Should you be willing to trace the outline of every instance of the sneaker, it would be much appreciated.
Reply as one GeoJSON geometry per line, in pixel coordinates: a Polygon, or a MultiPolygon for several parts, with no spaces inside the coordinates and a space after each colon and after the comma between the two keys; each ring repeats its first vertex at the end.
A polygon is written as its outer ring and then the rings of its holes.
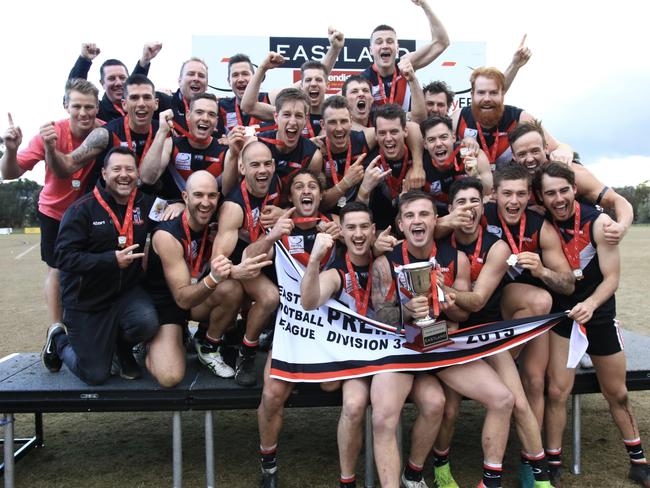
{"type": "Polygon", "coordinates": [[[400,484],[402,488],[428,488],[428,486],[423,478],[419,481],[414,481],[406,479],[406,478],[403,471],[400,480],[400,484]]]}
{"type": "Polygon", "coordinates": [[[270,470],[262,469],[262,476],[260,484],[260,488],[277,488],[278,484],[277,467],[270,470]]]}
{"type": "Polygon", "coordinates": [[[132,349],[120,351],[119,348],[114,356],[112,371],[116,370],[119,371],[119,376],[126,380],[134,380],[142,377],[142,370],[133,355],[132,349]]]}
{"type": "Polygon", "coordinates": [[[146,357],[148,350],[148,343],[142,342],[136,344],[132,349],[132,353],[135,359],[139,366],[144,367],[145,365],[146,357]]]}
{"type": "Polygon", "coordinates": [[[628,478],[637,483],[641,486],[645,488],[650,488],[650,466],[647,464],[631,464],[630,469],[628,474],[628,478]]]}
{"type": "Polygon", "coordinates": [[[459,488],[459,486],[456,482],[451,472],[449,463],[445,463],[444,465],[440,466],[434,466],[435,480],[434,486],[438,488],[459,488]]]}
{"type": "Polygon", "coordinates": [[[550,481],[534,481],[534,488],[554,488],[550,481]]]}
{"type": "Polygon", "coordinates": [[[255,367],[255,355],[247,356],[239,354],[236,361],[235,381],[241,386],[254,386],[257,381],[257,377],[255,367]]]}
{"type": "Polygon", "coordinates": [[[549,468],[550,482],[553,487],[557,488],[561,488],[561,477],[563,469],[562,466],[550,465],[549,463],[549,468]]]}
{"type": "Polygon", "coordinates": [[[538,485],[535,484],[535,478],[533,472],[532,466],[529,464],[521,462],[519,465],[519,488],[534,488],[538,485]]]}
{"type": "Polygon", "coordinates": [[[203,341],[198,344],[197,351],[197,355],[200,362],[204,365],[214,374],[219,377],[226,378],[231,378],[235,376],[235,372],[224,360],[221,354],[220,349],[218,346],[203,341]]]}
{"type": "Polygon", "coordinates": [[[54,373],[59,372],[62,366],[62,361],[57,352],[56,345],[54,342],[54,337],[60,334],[66,333],[64,325],[58,322],[53,324],[48,328],[46,336],[46,342],[41,353],[41,361],[43,365],[49,372],[54,373]]]}

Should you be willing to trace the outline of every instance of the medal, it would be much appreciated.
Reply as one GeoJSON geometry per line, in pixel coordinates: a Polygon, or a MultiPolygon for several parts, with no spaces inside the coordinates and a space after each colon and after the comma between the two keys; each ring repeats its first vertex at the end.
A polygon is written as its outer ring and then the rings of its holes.
{"type": "MultiPolygon", "coordinates": [[[[573,231],[573,236],[571,240],[567,242],[556,221],[553,219],[553,225],[559,236],[563,251],[564,254],[572,269],[573,274],[576,280],[582,280],[584,277],[582,269],[580,267],[580,260],[579,237],[581,232],[580,228],[581,214],[580,204],[574,200],[573,231]]],[[[570,230],[565,230],[565,234],[569,234],[570,230]]]]}
{"type": "Polygon", "coordinates": [[[198,282],[198,278],[194,277],[191,277],[191,284],[194,285],[198,282]]]}
{"type": "Polygon", "coordinates": [[[79,190],[81,185],[81,181],[78,179],[72,179],[71,184],[73,190],[79,190]]]}
{"type": "Polygon", "coordinates": [[[344,196],[340,198],[339,197],[337,204],[337,206],[341,208],[345,206],[347,202],[347,198],[344,196]]]}
{"type": "Polygon", "coordinates": [[[118,235],[117,241],[118,247],[122,248],[127,247],[132,245],[134,240],[133,231],[133,208],[137,191],[135,188],[130,194],[126,208],[124,222],[120,224],[118,217],[103,198],[97,186],[93,190],[93,194],[100,205],[107,213],[113,223],[118,235]]]}
{"type": "Polygon", "coordinates": [[[511,254],[507,260],[507,264],[512,267],[516,266],[518,261],[518,258],[516,254],[511,254]]]}
{"type": "MultiPolygon", "coordinates": [[[[78,191],[81,187],[81,177],[84,171],[84,168],[81,168],[74,173],[71,177],[71,186],[73,190],[78,191]]],[[[72,153],[74,149],[72,138],[72,132],[70,127],[68,125],[67,138],[67,142],[68,154],[72,153]]]]}
{"type": "Polygon", "coordinates": [[[201,244],[195,259],[193,255],[193,251],[191,231],[188,220],[188,212],[184,211],[181,218],[182,224],[184,230],[185,238],[184,243],[186,247],[185,252],[185,259],[191,274],[193,280],[192,284],[196,283],[200,274],[206,241],[208,240],[208,235],[209,225],[205,226],[201,240],[201,244]]]}

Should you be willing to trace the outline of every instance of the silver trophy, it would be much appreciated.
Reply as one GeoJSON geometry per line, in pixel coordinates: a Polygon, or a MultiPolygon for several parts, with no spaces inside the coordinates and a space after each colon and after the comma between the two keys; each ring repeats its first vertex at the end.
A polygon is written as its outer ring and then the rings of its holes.
{"type": "MultiPolygon", "coordinates": [[[[420,319],[414,319],[412,324],[405,324],[406,343],[405,346],[418,351],[426,351],[446,345],[450,343],[448,336],[448,327],[446,321],[442,320],[438,321],[428,315],[420,319]]],[[[432,262],[426,262],[410,263],[402,267],[403,275],[405,278],[407,288],[412,292],[414,296],[427,296],[433,291],[432,284],[438,296],[439,303],[444,303],[444,293],[441,293],[436,283],[431,283],[431,271],[433,267],[432,262]]]]}

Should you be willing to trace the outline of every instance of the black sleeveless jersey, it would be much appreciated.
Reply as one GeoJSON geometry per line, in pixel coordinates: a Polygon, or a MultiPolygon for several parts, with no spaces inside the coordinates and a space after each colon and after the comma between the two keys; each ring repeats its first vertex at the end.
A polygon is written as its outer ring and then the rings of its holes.
{"type": "MultiPolygon", "coordinates": [[[[493,245],[501,239],[492,234],[483,231],[479,253],[475,261],[473,258],[477,242],[475,241],[469,244],[462,244],[456,241],[452,234],[451,245],[465,254],[470,262],[472,290],[487,259],[488,254],[493,245]]],[[[464,327],[501,320],[500,304],[503,287],[503,281],[497,287],[482,310],[470,313],[469,318],[460,325],[464,327]]]]}
{"type": "Polygon", "coordinates": [[[508,140],[508,133],[512,131],[517,124],[522,113],[523,109],[508,105],[505,105],[503,114],[497,126],[489,128],[481,127],[487,148],[483,146],[478,132],[478,128],[472,112],[471,106],[462,108],[457,126],[456,135],[458,141],[462,141],[464,137],[471,137],[476,139],[488,158],[493,170],[505,164],[509,163],[512,159],[512,154],[508,140]]]}
{"type": "Polygon", "coordinates": [[[221,186],[221,178],[225,156],[228,146],[219,144],[217,139],[213,137],[209,146],[202,149],[193,148],[187,137],[173,137],[173,146],[169,163],[161,178],[162,184],[161,197],[170,200],[181,200],[181,193],[185,188],[185,184],[191,173],[201,170],[206,170],[215,177],[221,186]]]}
{"type": "MultiPolygon", "coordinates": [[[[249,225],[248,219],[252,217],[253,221],[251,224],[253,229],[257,229],[259,225],[259,220],[262,210],[265,205],[273,205],[278,206],[280,202],[280,191],[277,176],[274,174],[269,191],[266,196],[262,198],[254,196],[248,192],[243,181],[232,190],[225,198],[224,202],[233,202],[241,207],[244,215],[242,225],[239,230],[239,239],[247,244],[252,242],[248,229],[249,225]],[[249,201],[252,216],[247,215],[245,200],[242,191],[246,191],[249,201]]],[[[263,234],[263,230],[259,230],[258,237],[263,234]]]]}
{"type": "MultiPolygon", "coordinates": [[[[423,190],[434,197],[439,215],[443,216],[448,214],[448,206],[449,202],[448,197],[449,190],[454,181],[468,176],[465,172],[463,160],[459,152],[455,158],[455,162],[452,162],[448,167],[444,168],[439,167],[434,164],[428,151],[424,151],[423,160],[423,165],[425,172],[425,182],[423,190]]],[[[458,145],[454,145],[455,150],[458,145]]]]}
{"type": "MultiPolygon", "coordinates": [[[[345,258],[346,253],[344,250],[331,264],[327,269],[335,269],[339,275],[340,281],[340,285],[333,298],[334,298],[356,312],[361,313],[357,308],[353,290],[353,286],[352,279],[348,270],[345,258]]],[[[357,266],[353,264],[352,265],[356,281],[359,287],[359,297],[363,304],[365,301],[365,293],[371,293],[368,284],[371,271],[370,266],[357,266]]],[[[368,297],[368,308],[365,315],[369,318],[374,318],[374,312],[371,297],[368,297]]]]}
{"type": "Polygon", "coordinates": [[[382,92],[380,88],[380,78],[377,72],[372,65],[365,69],[360,75],[371,82],[371,90],[374,100],[373,106],[378,106],[390,103],[394,103],[402,107],[405,112],[410,111],[411,96],[410,87],[407,80],[401,74],[398,68],[399,59],[395,60],[396,84],[394,100],[390,101],[390,95],[393,82],[393,75],[389,75],[385,77],[381,77],[381,82],[383,85],[385,98],[382,97],[382,92]]]}
{"type": "MultiPolygon", "coordinates": [[[[166,280],[161,260],[153,246],[149,247],[145,286],[147,290],[152,296],[156,303],[162,303],[163,299],[168,299],[173,302],[173,297],[166,280]]],[[[182,214],[173,219],[159,223],[151,237],[158,232],[167,232],[173,236],[181,245],[183,250],[183,256],[189,268],[188,258],[191,252],[192,260],[197,258],[202,243],[203,231],[197,232],[190,229],[191,242],[187,241],[182,222],[182,214]]],[[[208,240],[205,244],[202,259],[199,270],[203,271],[210,258],[212,242],[208,232],[208,240]]]]}
{"type": "MultiPolygon", "coordinates": [[[[226,134],[234,127],[239,125],[244,126],[258,125],[262,126],[267,123],[242,111],[239,103],[235,97],[228,97],[226,98],[220,98],[218,102],[218,119],[217,132],[219,136],[226,134]]],[[[258,101],[264,103],[269,103],[268,93],[261,92],[258,96],[258,101]]]]}
{"type": "MultiPolygon", "coordinates": [[[[312,251],[315,240],[319,232],[317,224],[306,229],[301,229],[296,225],[289,235],[284,235],[281,240],[283,244],[293,258],[306,267],[308,264],[310,255],[312,251]]],[[[321,261],[321,270],[328,266],[332,261],[335,254],[333,247],[321,261]]],[[[327,214],[320,213],[321,222],[330,222],[332,219],[331,214],[327,214]]]]}
{"type": "MultiPolygon", "coordinates": [[[[545,219],[535,211],[525,209],[526,223],[524,231],[523,244],[521,247],[521,252],[534,252],[538,254],[543,258],[542,252],[539,241],[542,227],[545,219]]],[[[486,229],[488,233],[493,234],[504,241],[509,245],[506,235],[503,230],[499,217],[496,203],[490,202],[484,205],[484,216],[486,220],[486,229]]],[[[524,270],[513,282],[528,284],[546,289],[546,287],[540,279],[535,278],[531,275],[529,270],[524,270]]],[[[519,224],[508,227],[513,238],[516,246],[519,247],[519,224]]],[[[510,280],[507,276],[505,280],[510,280]]]]}
{"type": "MultiPolygon", "coordinates": [[[[576,304],[585,300],[593,294],[604,278],[600,269],[596,243],[593,233],[594,222],[602,213],[591,205],[580,203],[580,233],[578,237],[578,248],[580,256],[580,268],[583,273],[583,279],[575,281],[575,292],[570,296],[554,294],[554,302],[564,310],[573,308],[576,304]]],[[[566,221],[556,223],[563,241],[573,247],[574,231],[574,217],[566,221]]],[[[615,295],[613,295],[593,313],[606,314],[610,316],[615,316],[615,295]]]]}
{"type": "Polygon", "coordinates": [[[259,132],[260,141],[264,143],[271,150],[272,156],[275,162],[275,171],[280,180],[282,187],[286,186],[291,175],[308,166],[318,148],[308,139],[300,136],[297,146],[288,153],[282,153],[274,143],[263,140],[262,138],[271,139],[277,139],[277,130],[259,132]]]}
{"type": "MultiPolygon", "coordinates": [[[[403,180],[401,177],[403,172],[404,178],[408,171],[412,166],[412,153],[409,151],[406,163],[407,167],[403,170],[404,159],[392,160],[384,159],[387,166],[384,170],[392,169],[392,173],[387,177],[373,190],[369,201],[369,205],[373,213],[375,223],[378,230],[386,229],[389,225],[395,226],[395,219],[397,215],[397,200],[403,180]]],[[[376,157],[380,154],[380,148],[376,147],[366,158],[364,162],[366,166],[376,157]]],[[[381,161],[377,167],[381,167],[381,161]]]]}

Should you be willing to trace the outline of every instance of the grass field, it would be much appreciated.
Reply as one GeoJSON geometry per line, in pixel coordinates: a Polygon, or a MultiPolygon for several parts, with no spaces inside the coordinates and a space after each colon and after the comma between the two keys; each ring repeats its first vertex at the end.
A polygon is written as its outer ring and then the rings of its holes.
{"type": "MultiPolygon", "coordinates": [[[[113,414],[94,413],[68,414],[49,414],[44,417],[46,447],[30,454],[16,465],[16,484],[20,487],[46,488],[55,487],[154,487],[171,485],[171,415],[166,413],[136,413],[113,414]]],[[[0,235],[0,303],[1,357],[14,352],[39,351],[42,346],[47,323],[42,287],[46,267],[40,261],[38,235],[0,235]]],[[[279,451],[280,474],[283,487],[338,487],[338,459],[335,434],[338,408],[318,409],[295,409],[287,411],[279,451]]],[[[626,480],[627,456],[609,416],[606,403],[600,395],[588,395],[583,403],[583,476],[564,475],[564,487],[619,487],[636,486],[626,480]]],[[[257,423],[255,411],[216,412],[215,421],[215,438],[217,481],[219,486],[238,488],[257,486],[259,476],[257,423]]],[[[648,291],[650,268],[650,227],[633,227],[622,245],[622,279],[617,297],[619,318],[625,328],[650,335],[648,291]]],[[[475,487],[481,474],[480,430],[483,413],[473,402],[464,402],[452,449],[452,468],[458,482],[463,487],[475,487]]],[[[184,483],[191,487],[205,485],[203,450],[203,415],[197,412],[183,415],[184,459],[184,483]]],[[[646,448],[650,447],[650,392],[633,392],[631,397],[646,448]]],[[[504,486],[515,487],[519,445],[516,436],[512,430],[506,460],[504,486]]],[[[31,417],[24,414],[17,419],[17,435],[29,434],[31,417]]],[[[408,406],[405,415],[405,431],[411,424],[415,412],[408,406]]],[[[565,440],[565,466],[570,462],[570,440],[565,440]]],[[[425,472],[427,481],[431,481],[433,468],[429,459],[425,472]]],[[[362,487],[363,466],[356,470],[362,487]]]]}

